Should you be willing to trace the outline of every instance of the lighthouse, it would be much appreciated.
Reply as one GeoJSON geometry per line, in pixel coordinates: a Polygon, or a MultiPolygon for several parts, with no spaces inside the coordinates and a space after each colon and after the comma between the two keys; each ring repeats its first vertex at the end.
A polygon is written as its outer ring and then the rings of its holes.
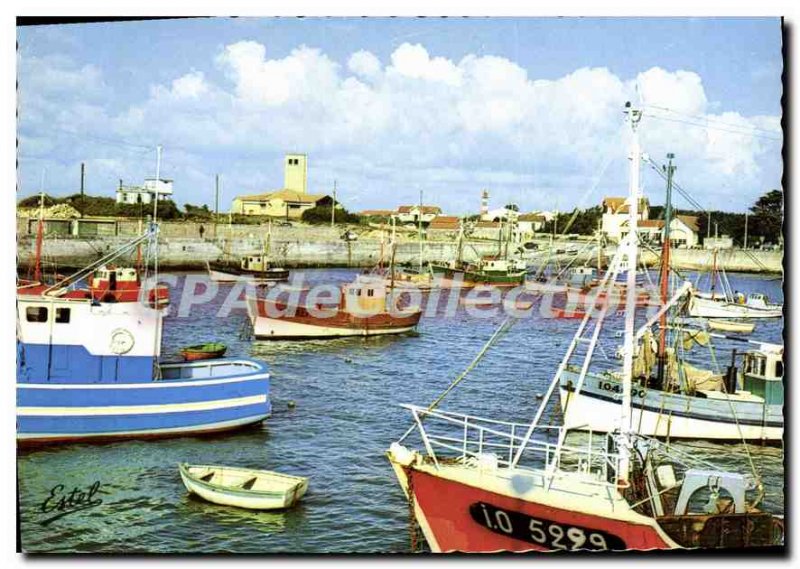
{"type": "Polygon", "coordinates": [[[488,190],[484,189],[481,196],[481,203],[480,214],[483,219],[488,213],[488,206],[489,194],[488,190]]]}

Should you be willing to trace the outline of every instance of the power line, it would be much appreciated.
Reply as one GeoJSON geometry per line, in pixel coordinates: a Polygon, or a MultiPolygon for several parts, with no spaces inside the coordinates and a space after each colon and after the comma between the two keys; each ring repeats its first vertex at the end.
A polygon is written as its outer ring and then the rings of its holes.
{"type": "Polygon", "coordinates": [[[703,124],[680,119],[656,115],[654,114],[647,114],[647,116],[655,119],[685,124],[688,125],[709,130],[713,130],[735,134],[742,136],[746,136],[779,142],[783,139],[754,133],[741,130],[731,130],[718,127],[707,124],[703,124]]]}
{"type": "Polygon", "coordinates": [[[745,126],[745,125],[727,122],[713,117],[682,112],[666,107],[655,105],[646,105],[644,106],[665,111],[675,114],[700,120],[710,122],[714,122],[736,128],[741,128],[761,131],[770,134],[775,134],[774,130],[749,125],[745,126]]]}

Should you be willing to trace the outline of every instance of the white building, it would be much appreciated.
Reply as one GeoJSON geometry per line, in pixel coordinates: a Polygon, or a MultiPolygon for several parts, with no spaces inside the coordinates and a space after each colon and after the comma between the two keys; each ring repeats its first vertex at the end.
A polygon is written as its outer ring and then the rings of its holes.
{"type": "Polygon", "coordinates": [[[487,212],[481,214],[480,219],[481,221],[496,222],[516,219],[519,214],[519,207],[515,204],[509,204],[504,207],[486,211],[487,212]]]}
{"type": "Polygon", "coordinates": [[[154,194],[159,201],[170,200],[173,194],[173,180],[164,179],[146,178],[143,186],[126,186],[122,185],[121,181],[116,193],[116,202],[120,204],[148,204],[152,203],[154,194]]]}
{"type": "MultiPolygon", "coordinates": [[[[629,213],[629,206],[627,202],[627,198],[621,197],[606,197],[602,203],[603,212],[601,229],[608,239],[612,241],[619,242],[622,237],[627,224],[629,213]]],[[[649,219],[649,201],[645,198],[641,198],[639,205],[637,221],[641,222],[649,219]]]]}
{"type": "Polygon", "coordinates": [[[535,233],[540,231],[543,229],[547,219],[542,215],[538,213],[526,213],[518,215],[516,225],[520,239],[529,239],[533,237],[535,233]]]}
{"type": "Polygon", "coordinates": [[[698,222],[699,218],[695,216],[678,215],[670,222],[670,239],[672,247],[679,248],[695,248],[699,243],[699,227],[698,222]]]}
{"type": "Polygon", "coordinates": [[[437,206],[425,205],[404,205],[399,207],[397,211],[393,216],[399,224],[413,223],[415,224],[419,222],[427,224],[431,222],[434,218],[442,213],[442,209],[437,206]]]}

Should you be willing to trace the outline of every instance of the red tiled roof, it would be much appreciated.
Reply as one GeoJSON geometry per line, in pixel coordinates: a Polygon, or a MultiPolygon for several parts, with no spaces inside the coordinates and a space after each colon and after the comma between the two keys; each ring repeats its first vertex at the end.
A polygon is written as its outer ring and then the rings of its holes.
{"type": "Polygon", "coordinates": [[[637,224],[638,227],[651,228],[663,228],[665,224],[663,220],[640,220],[637,224]]]}
{"type": "Polygon", "coordinates": [[[402,214],[403,213],[409,213],[415,209],[420,210],[424,214],[438,214],[442,212],[441,208],[437,206],[425,205],[420,206],[418,205],[403,205],[398,208],[397,212],[402,214]]]}
{"type": "Polygon", "coordinates": [[[460,219],[456,216],[441,216],[441,215],[434,218],[430,223],[429,228],[432,229],[458,229],[460,225],[460,219]]]}

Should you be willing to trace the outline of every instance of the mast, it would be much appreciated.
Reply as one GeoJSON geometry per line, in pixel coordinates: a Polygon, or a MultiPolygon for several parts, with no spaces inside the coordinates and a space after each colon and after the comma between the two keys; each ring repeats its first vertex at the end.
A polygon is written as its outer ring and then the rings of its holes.
{"type": "Polygon", "coordinates": [[[35,250],[34,271],[33,280],[37,282],[41,282],[41,261],[43,241],[43,234],[44,228],[43,224],[44,202],[44,192],[40,191],[40,200],[39,217],[37,227],[35,250]]]}
{"type": "Polygon", "coordinates": [[[423,192],[424,191],[420,190],[419,206],[418,217],[418,232],[419,254],[419,266],[418,273],[422,274],[423,256],[422,229],[423,201],[423,192]]]}
{"type": "MultiPolygon", "coordinates": [[[[672,163],[675,154],[667,153],[668,163],[666,167],[667,179],[666,202],[661,264],[660,284],[661,302],[663,307],[667,302],[669,290],[670,262],[671,246],[670,239],[671,205],[672,179],[676,167],[672,163]]],[[[663,387],[666,362],[666,347],[667,315],[665,311],[660,318],[660,331],[658,351],[658,359],[657,382],[658,387],[663,387]]]]}
{"type": "Polygon", "coordinates": [[[711,284],[711,298],[714,299],[715,295],[716,281],[718,276],[717,261],[717,248],[715,247],[712,253],[712,261],[711,284]]]}
{"type": "Polygon", "coordinates": [[[638,209],[640,197],[640,189],[639,185],[641,154],[637,127],[642,115],[640,110],[633,108],[628,101],[626,109],[627,118],[631,131],[629,186],[629,229],[624,246],[627,267],[623,359],[622,403],[621,407],[620,424],[622,438],[619,448],[620,461],[619,465],[618,480],[621,485],[627,484],[630,470],[631,396],[633,359],[635,346],[634,340],[637,252],[638,247],[637,234],[638,209]]]}

